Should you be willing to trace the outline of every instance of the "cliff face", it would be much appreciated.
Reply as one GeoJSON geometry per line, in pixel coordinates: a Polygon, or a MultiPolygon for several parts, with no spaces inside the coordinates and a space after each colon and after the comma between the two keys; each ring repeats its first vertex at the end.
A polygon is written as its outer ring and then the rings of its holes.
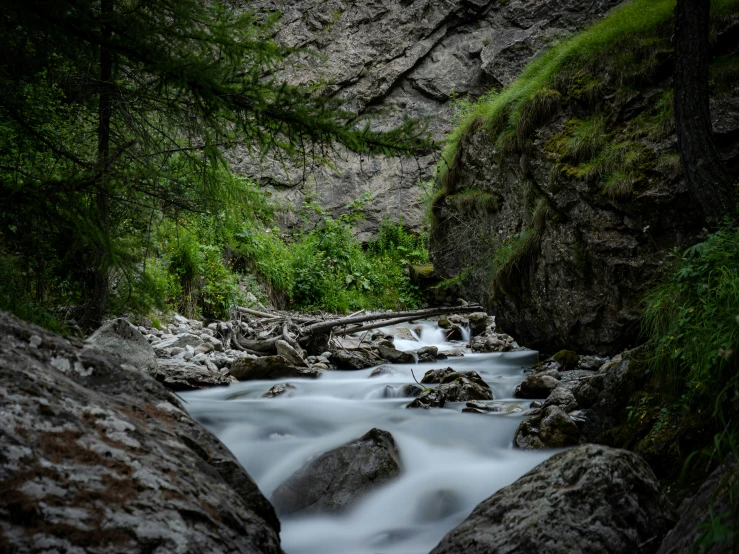
{"type": "MultiPolygon", "coordinates": [[[[453,97],[476,99],[487,90],[509,84],[528,60],[544,46],[585,26],[616,4],[616,0],[513,0],[506,2],[483,0],[394,0],[359,2],[347,0],[260,0],[249,5],[281,14],[277,39],[283,44],[309,49],[319,56],[302,55],[281,75],[289,82],[314,87],[319,93],[343,98],[362,113],[382,113],[376,125],[389,126],[403,117],[429,118],[431,134],[439,141],[452,127],[453,97]]],[[[363,158],[347,152],[335,151],[335,167],[298,168],[269,159],[256,162],[246,149],[237,149],[231,157],[235,170],[260,180],[285,205],[299,206],[308,197],[337,213],[347,204],[367,193],[371,198],[362,232],[368,237],[385,215],[395,219],[400,216],[411,229],[419,230],[423,217],[423,188],[417,185],[432,178],[439,155],[429,155],[413,160],[363,158]]],[[[297,223],[297,216],[286,211],[283,222],[287,227],[297,223]]]]}
{"type": "MultiPolygon", "coordinates": [[[[669,17],[645,35],[619,38],[606,56],[575,61],[542,83],[544,87],[486,120],[483,116],[470,122],[459,136],[455,155],[434,203],[431,255],[437,270],[446,278],[455,277],[466,299],[486,302],[504,330],[531,347],[551,352],[564,348],[607,354],[631,345],[638,338],[638,319],[645,292],[668,264],[670,251],[696,243],[706,231],[680,172],[672,114],[670,25],[669,17]]],[[[739,59],[735,50],[719,52],[711,73],[714,81],[712,111],[716,139],[726,163],[736,171],[739,159],[739,91],[735,77],[739,59]]]]}

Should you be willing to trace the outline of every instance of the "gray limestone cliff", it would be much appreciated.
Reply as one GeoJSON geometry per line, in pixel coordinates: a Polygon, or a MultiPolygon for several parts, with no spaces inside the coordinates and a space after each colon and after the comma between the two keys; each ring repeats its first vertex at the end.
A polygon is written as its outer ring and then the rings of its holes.
{"type": "MultiPolygon", "coordinates": [[[[508,84],[521,70],[527,60],[551,42],[569,35],[598,18],[617,2],[613,0],[513,0],[506,2],[482,0],[397,0],[358,2],[346,0],[259,0],[249,5],[281,14],[276,39],[283,44],[312,50],[318,56],[302,55],[282,75],[288,82],[315,88],[319,93],[344,99],[362,113],[380,113],[376,125],[386,128],[403,117],[429,118],[430,132],[437,141],[453,128],[454,97],[475,99],[487,91],[508,84]]],[[[395,220],[401,215],[406,226],[418,232],[424,216],[424,189],[419,184],[433,178],[439,153],[412,159],[370,159],[346,152],[334,152],[334,167],[307,167],[284,166],[281,160],[265,159],[257,163],[245,148],[231,152],[233,169],[258,180],[285,206],[299,206],[309,197],[337,214],[349,203],[367,193],[370,198],[361,232],[362,239],[372,235],[385,215],[395,220]]],[[[280,222],[288,227],[297,223],[297,215],[286,210],[280,222]]]]}

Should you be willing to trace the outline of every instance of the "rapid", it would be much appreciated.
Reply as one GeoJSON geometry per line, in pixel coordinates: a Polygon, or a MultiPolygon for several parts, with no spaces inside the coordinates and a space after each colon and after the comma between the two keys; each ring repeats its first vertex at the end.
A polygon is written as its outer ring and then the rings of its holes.
{"type": "MultiPolygon", "coordinates": [[[[360,500],[345,514],[281,518],[283,550],[288,554],[428,554],[446,533],[465,519],[477,504],[551,456],[553,451],[523,451],[512,448],[512,438],[530,402],[514,398],[514,390],[524,377],[523,369],[538,361],[538,352],[529,350],[501,353],[474,354],[467,350],[464,356],[427,364],[388,365],[395,373],[370,377],[371,369],[352,371],[327,371],[318,379],[288,379],[295,388],[276,398],[260,397],[278,381],[252,381],[181,394],[191,415],[212,432],[233,452],[267,497],[309,459],[358,438],[374,427],[391,432],[400,452],[403,469],[400,477],[360,500]],[[412,397],[403,396],[404,386],[419,380],[427,370],[445,367],[461,371],[476,370],[491,388],[500,411],[487,414],[463,413],[464,403],[449,403],[442,409],[405,409],[412,397]]],[[[465,342],[447,342],[435,322],[424,322],[413,334],[417,341],[396,338],[395,345],[398,350],[414,350],[430,344],[445,350],[463,347],[465,342]]],[[[382,330],[393,335],[395,330],[390,327],[382,330]]]]}

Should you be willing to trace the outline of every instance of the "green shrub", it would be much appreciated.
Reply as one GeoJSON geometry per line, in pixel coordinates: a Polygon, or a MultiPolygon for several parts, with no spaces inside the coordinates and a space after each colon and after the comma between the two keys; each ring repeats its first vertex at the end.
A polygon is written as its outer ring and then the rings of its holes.
{"type": "Polygon", "coordinates": [[[699,402],[719,398],[716,405],[721,406],[720,399],[732,394],[737,382],[737,359],[735,352],[739,344],[739,231],[730,222],[725,222],[718,231],[710,235],[702,242],[682,252],[673,252],[673,266],[667,277],[648,295],[643,316],[643,331],[651,346],[650,368],[665,390],[676,395],[685,394],[699,402]]]}

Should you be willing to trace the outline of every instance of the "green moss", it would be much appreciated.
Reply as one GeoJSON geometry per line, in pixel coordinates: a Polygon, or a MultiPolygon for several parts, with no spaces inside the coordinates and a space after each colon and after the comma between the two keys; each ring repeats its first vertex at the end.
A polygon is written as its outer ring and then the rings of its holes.
{"type": "Polygon", "coordinates": [[[553,360],[560,364],[564,370],[575,368],[580,359],[579,355],[574,352],[570,350],[562,350],[553,355],[553,360]]]}
{"type": "Polygon", "coordinates": [[[713,84],[713,93],[723,93],[733,91],[739,82],[739,56],[735,55],[722,56],[713,61],[710,68],[711,83],[713,84]]]}
{"type": "MultiPolygon", "coordinates": [[[[612,69],[610,79],[620,83],[628,82],[636,74],[654,66],[655,53],[669,45],[669,33],[661,42],[654,39],[657,29],[671,18],[675,0],[634,0],[614,10],[606,17],[583,32],[547,50],[528,64],[519,78],[503,90],[489,92],[467,109],[457,127],[449,136],[443,154],[443,160],[454,160],[464,137],[474,127],[483,126],[493,134],[495,141],[503,130],[516,129],[523,116],[522,130],[531,131],[531,125],[524,107],[536,102],[536,98],[552,89],[559,93],[573,95],[580,99],[593,95],[603,81],[594,75],[612,69]],[[621,52],[622,56],[615,58],[612,52],[621,52]]],[[[446,176],[451,167],[447,168],[442,162],[439,173],[441,183],[455,176],[446,176]]]]}
{"type": "Polygon", "coordinates": [[[425,264],[423,265],[419,265],[413,266],[413,272],[417,275],[422,278],[427,278],[433,275],[434,271],[434,267],[433,264],[425,264]]]}
{"type": "Polygon", "coordinates": [[[468,213],[476,211],[481,212],[486,215],[494,213],[499,210],[499,202],[496,194],[476,189],[467,189],[447,197],[449,202],[453,204],[460,213],[468,213]]]}

